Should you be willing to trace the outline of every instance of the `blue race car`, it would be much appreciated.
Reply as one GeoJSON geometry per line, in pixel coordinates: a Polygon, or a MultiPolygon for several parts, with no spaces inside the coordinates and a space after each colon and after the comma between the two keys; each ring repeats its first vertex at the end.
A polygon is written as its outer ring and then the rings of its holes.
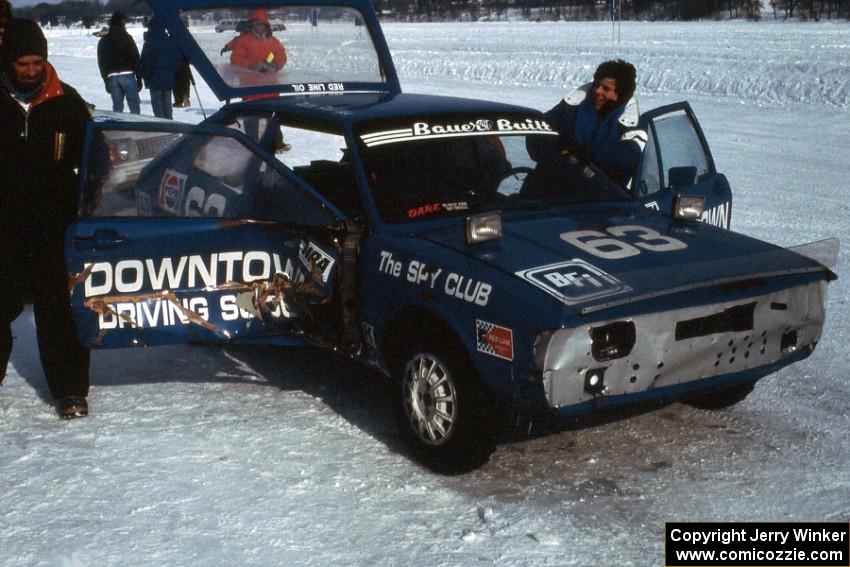
{"type": "Polygon", "coordinates": [[[92,349],[202,341],[253,344],[310,344],[339,351],[392,377],[400,431],[417,457],[435,470],[458,473],[487,461],[506,408],[533,417],[566,417],[654,398],[677,398],[702,407],[724,407],[745,398],[759,378],[810,355],[821,336],[834,240],[789,251],[728,230],[732,192],[717,170],[696,119],[687,102],[656,109],[640,118],[650,139],[641,164],[628,188],[613,184],[595,165],[573,158],[537,163],[528,149],[557,135],[539,111],[510,104],[402,93],[387,46],[370,3],[364,0],[224,4],[202,0],[148,1],[216,94],[228,104],[200,125],[104,119],[90,131],[79,218],[69,230],[65,249],[80,340],[92,349]],[[286,22],[284,66],[240,67],[222,48],[215,22],[247,18],[260,6],[269,18],[286,22]]]}

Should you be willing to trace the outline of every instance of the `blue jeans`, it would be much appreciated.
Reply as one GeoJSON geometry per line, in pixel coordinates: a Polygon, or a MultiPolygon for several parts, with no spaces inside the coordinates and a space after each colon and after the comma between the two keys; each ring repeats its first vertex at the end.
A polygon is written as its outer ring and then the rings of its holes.
{"type": "Polygon", "coordinates": [[[150,89],[151,103],[154,116],[170,119],[173,119],[172,106],[172,90],[158,90],[150,89]]]}
{"type": "Polygon", "coordinates": [[[140,114],[140,101],[136,78],[133,73],[127,73],[108,77],[114,112],[124,112],[124,98],[126,97],[130,112],[134,114],[140,114]]]}

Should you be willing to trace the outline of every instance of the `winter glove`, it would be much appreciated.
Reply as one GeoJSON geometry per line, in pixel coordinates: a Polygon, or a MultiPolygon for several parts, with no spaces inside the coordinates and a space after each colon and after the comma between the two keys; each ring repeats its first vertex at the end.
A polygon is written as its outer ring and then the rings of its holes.
{"type": "Polygon", "coordinates": [[[262,73],[268,73],[277,71],[277,68],[273,64],[266,61],[262,61],[254,64],[250,68],[255,71],[262,73]]]}
{"type": "Polygon", "coordinates": [[[140,92],[143,88],[143,81],[142,77],[137,77],[137,90],[140,92]]]}
{"type": "Polygon", "coordinates": [[[562,149],[562,155],[568,155],[575,158],[581,162],[590,163],[594,160],[591,154],[581,146],[577,144],[570,144],[562,149]]]}
{"type": "Polygon", "coordinates": [[[106,92],[110,94],[111,94],[111,85],[109,80],[105,80],[104,83],[106,92]]]}

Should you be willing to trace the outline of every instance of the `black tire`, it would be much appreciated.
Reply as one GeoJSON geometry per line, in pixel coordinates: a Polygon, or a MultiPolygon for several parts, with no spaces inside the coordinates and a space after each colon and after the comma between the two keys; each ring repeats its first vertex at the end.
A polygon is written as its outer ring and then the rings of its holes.
{"type": "Polygon", "coordinates": [[[496,406],[493,396],[483,385],[463,354],[454,349],[419,343],[404,350],[396,377],[399,392],[396,407],[397,424],[405,444],[411,449],[418,461],[433,471],[445,474],[457,474],[474,470],[487,462],[495,448],[496,428],[495,412],[496,406]]]}
{"type": "Polygon", "coordinates": [[[748,382],[709,391],[691,396],[683,400],[687,404],[700,409],[709,410],[718,410],[730,407],[742,401],[754,390],[755,382],[748,382]]]}

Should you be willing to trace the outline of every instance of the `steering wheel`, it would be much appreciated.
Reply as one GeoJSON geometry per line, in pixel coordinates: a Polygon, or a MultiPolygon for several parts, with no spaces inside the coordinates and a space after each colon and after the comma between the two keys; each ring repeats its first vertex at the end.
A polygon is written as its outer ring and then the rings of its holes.
{"type": "Polygon", "coordinates": [[[526,166],[513,167],[503,174],[497,186],[497,193],[502,196],[506,197],[519,194],[523,184],[528,176],[535,171],[534,169],[526,166]]]}

